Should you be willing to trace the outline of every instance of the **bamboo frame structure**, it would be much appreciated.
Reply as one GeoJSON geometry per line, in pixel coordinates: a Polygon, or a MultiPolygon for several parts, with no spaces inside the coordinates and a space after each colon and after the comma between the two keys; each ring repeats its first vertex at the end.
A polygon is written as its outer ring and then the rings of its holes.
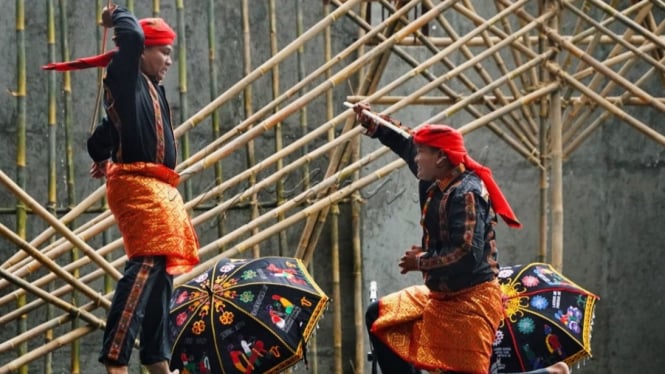
{"type": "MultiPolygon", "coordinates": [[[[391,151],[384,146],[362,155],[360,145],[363,129],[355,125],[355,115],[343,102],[369,102],[381,114],[398,115],[419,104],[432,111],[412,125],[455,120],[464,135],[485,128],[538,172],[539,242],[535,257],[562,269],[564,260],[563,170],[566,160],[610,120],[619,121],[659,145],[665,145],[665,133],[645,122],[637,111],[665,112],[665,94],[648,82],[665,78],[665,23],[663,2],[635,1],[624,5],[605,1],[493,0],[491,11],[472,0],[346,0],[328,0],[317,11],[318,19],[302,17],[309,9],[299,0],[295,4],[296,22],[292,30],[277,29],[284,9],[274,0],[260,2],[270,16],[260,21],[269,35],[256,35],[252,9],[259,1],[239,0],[241,17],[235,28],[242,34],[242,51],[236,50],[239,76],[220,91],[220,74],[228,63],[218,61],[220,3],[211,0],[202,5],[176,0],[174,11],[178,32],[178,62],[179,124],[175,130],[182,158],[178,165],[186,206],[198,231],[202,232],[201,262],[192,272],[175,278],[176,286],[191,280],[221,258],[263,255],[275,247],[279,255],[301,257],[321,279],[329,280],[333,302],[331,339],[316,339],[316,344],[332,346],[332,373],[347,371],[342,341],[350,333],[358,343],[350,360],[355,372],[365,372],[362,242],[363,190],[404,166],[404,161],[378,161],[391,151]],[[190,101],[195,96],[192,52],[186,45],[187,7],[205,6],[208,68],[206,104],[191,115],[190,101]],[[348,41],[337,40],[338,29],[351,25],[359,31],[348,41]],[[256,65],[258,53],[251,46],[263,38],[267,57],[256,65]],[[344,330],[348,312],[356,322],[352,331],[344,330]],[[344,297],[344,283],[350,283],[354,297],[344,297]],[[282,33],[293,37],[282,47],[282,33]],[[196,137],[208,140],[202,145],[190,141],[196,137]],[[207,181],[206,171],[212,168],[213,181],[207,181]],[[638,79],[626,78],[640,69],[638,79]],[[239,167],[232,162],[241,154],[239,167]],[[210,127],[198,126],[210,120],[210,127]]],[[[16,0],[17,65],[16,176],[12,180],[0,165],[0,188],[11,192],[15,226],[0,225],[0,236],[18,250],[0,265],[0,308],[12,309],[0,316],[0,326],[17,325],[17,336],[0,344],[0,354],[15,351],[15,357],[0,364],[0,373],[25,372],[32,362],[71,343],[71,372],[81,372],[77,343],[105,325],[100,316],[110,306],[111,287],[126,259],[114,220],[104,202],[105,186],[96,187],[77,200],[77,170],[74,134],[72,75],[63,74],[58,98],[56,73],[48,73],[48,180],[46,208],[26,182],[27,140],[24,3],[16,0]],[[61,146],[67,156],[65,190],[58,192],[56,158],[61,146]],[[27,223],[32,219],[46,228],[29,236],[27,223]],[[65,132],[64,145],[57,141],[59,125],[65,132]],[[103,277],[108,281],[103,291],[96,288],[103,277]],[[51,308],[46,317],[35,317],[44,308],[51,308]]],[[[48,55],[54,60],[58,30],[60,34],[60,58],[69,60],[66,1],[61,1],[57,13],[51,0],[48,9],[48,55]]],[[[164,14],[160,1],[152,1],[151,15],[164,14]]]]}

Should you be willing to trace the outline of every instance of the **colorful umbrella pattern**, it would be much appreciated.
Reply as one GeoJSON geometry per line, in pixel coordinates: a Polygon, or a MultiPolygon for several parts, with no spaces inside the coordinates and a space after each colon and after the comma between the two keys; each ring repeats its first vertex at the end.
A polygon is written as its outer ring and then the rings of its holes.
{"type": "Polygon", "coordinates": [[[191,281],[174,289],[170,305],[172,351],[171,368],[180,370],[180,374],[277,373],[293,365],[303,358],[307,341],[323,313],[329,299],[307,272],[305,266],[299,259],[283,257],[262,257],[264,258],[236,260],[222,259],[210,270],[191,281]]]}
{"type": "Polygon", "coordinates": [[[558,272],[550,264],[538,263],[500,268],[499,281],[503,296],[504,310],[504,318],[500,325],[493,345],[492,372],[519,372],[543,368],[559,361],[564,361],[570,366],[585,358],[591,357],[591,331],[593,322],[595,305],[599,297],[582,288],[558,272]]]}

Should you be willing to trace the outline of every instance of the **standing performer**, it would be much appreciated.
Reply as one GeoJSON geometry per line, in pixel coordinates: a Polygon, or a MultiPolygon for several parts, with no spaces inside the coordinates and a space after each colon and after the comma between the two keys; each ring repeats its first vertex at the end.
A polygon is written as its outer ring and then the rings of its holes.
{"type": "MultiPolygon", "coordinates": [[[[497,279],[499,268],[494,228],[499,214],[510,227],[522,227],[488,169],[475,161],[467,154],[461,133],[446,125],[426,125],[414,131],[403,127],[399,122],[387,116],[382,116],[398,128],[406,129],[407,137],[389,126],[383,126],[364,112],[370,110],[369,105],[360,103],[353,107],[358,121],[367,130],[366,135],[376,138],[407,162],[410,169],[418,179],[421,212],[422,242],[408,249],[398,263],[402,274],[412,271],[422,271],[425,284],[410,287],[383,297],[369,306],[366,312],[366,321],[374,353],[383,374],[417,373],[420,369],[450,373],[488,373],[495,333],[503,316],[501,294],[497,279]]],[[[562,363],[552,368],[554,373],[565,373],[566,365],[562,363]]]]}
{"type": "Polygon", "coordinates": [[[171,113],[161,82],[172,62],[171,56],[176,33],[162,18],[149,18],[138,21],[128,10],[114,5],[103,9],[102,26],[114,28],[114,38],[117,48],[105,54],[62,63],[48,64],[44,69],[72,70],[90,67],[108,67],[104,79],[106,117],[88,139],[88,151],[94,162],[90,172],[93,178],[106,177],[107,195],[109,206],[119,226],[128,259],[123,276],[118,282],[108,317],[99,361],[105,365],[107,373],[128,373],[128,364],[136,338],[140,336],[140,361],[153,374],[170,374],[171,346],[169,340],[169,306],[173,285],[173,276],[191,270],[198,262],[198,239],[178,190],[179,176],[174,170],[176,162],[176,146],[171,121],[171,113]]]}

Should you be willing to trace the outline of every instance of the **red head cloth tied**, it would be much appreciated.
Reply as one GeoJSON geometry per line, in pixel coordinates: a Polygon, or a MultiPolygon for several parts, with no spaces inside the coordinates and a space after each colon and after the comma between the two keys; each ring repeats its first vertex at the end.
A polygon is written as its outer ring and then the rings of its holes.
{"type": "MultiPolygon", "coordinates": [[[[145,18],[138,21],[144,33],[144,45],[147,47],[165,45],[171,45],[175,42],[176,35],[175,31],[161,18],[145,18]]],[[[110,62],[117,50],[115,49],[102,54],[94,56],[80,58],[75,60],[57,63],[52,63],[42,66],[42,69],[47,70],[66,71],[77,70],[95,67],[106,67],[110,62]]]]}
{"type": "Polygon", "coordinates": [[[417,129],[414,134],[414,139],[415,143],[425,145],[442,150],[454,166],[463,163],[465,167],[475,172],[481,179],[485,185],[489,193],[492,206],[495,212],[504,219],[509,226],[517,228],[522,227],[520,223],[496,182],[494,180],[490,169],[478,163],[469,156],[465,147],[462,134],[454,128],[445,125],[427,124],[417,129]]]}

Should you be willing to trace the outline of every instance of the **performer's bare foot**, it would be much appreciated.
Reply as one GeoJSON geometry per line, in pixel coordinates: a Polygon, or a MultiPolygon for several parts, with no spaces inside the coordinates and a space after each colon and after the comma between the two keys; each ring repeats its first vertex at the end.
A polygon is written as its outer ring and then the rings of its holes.
{"type": "Polygon", "coordinates": [[[150,374],[179,374],[179,370],[170,371],[170,369],[167,361],[162,361],[154,364],[148,365],[146,365],[146,366],[150,374]]]}
{"type": "Polygon", "coordinates": [[[105,365],[106,370],[108,374],[128,374],[128,367],[126,366],[119,366],[105,365]]]}
{"type": "Polygon", "coordinates": [[[569,374],[570,372],[568,365],[565,362],[561,361],[555,364],[548,367],[547,369],[548,373],[553,374],[569,374]]]}

